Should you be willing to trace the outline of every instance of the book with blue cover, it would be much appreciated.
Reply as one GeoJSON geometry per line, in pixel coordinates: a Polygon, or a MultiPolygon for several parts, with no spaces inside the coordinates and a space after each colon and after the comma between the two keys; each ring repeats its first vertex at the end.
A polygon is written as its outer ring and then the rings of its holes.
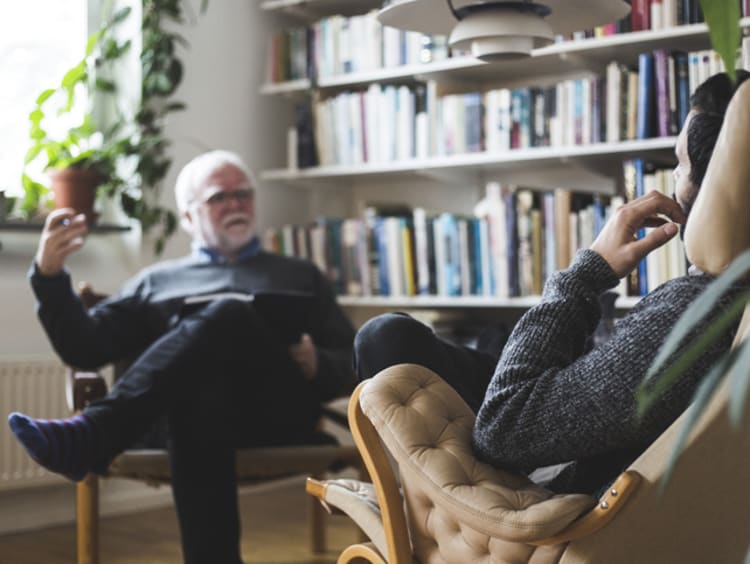
{"type": "Polygon", "coordinates": [[[637,110],[636,135],[636,139],[646,139],[652,136],[653,132],[652,123],[654,112],[654,56],[650,53],[643,53],[639,54],[638,77],[637,110]]]}

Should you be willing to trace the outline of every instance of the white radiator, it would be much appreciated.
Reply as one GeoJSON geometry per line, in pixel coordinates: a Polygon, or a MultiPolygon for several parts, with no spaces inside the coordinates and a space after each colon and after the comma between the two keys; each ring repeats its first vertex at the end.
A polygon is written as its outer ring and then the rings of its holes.
{"type": "Polygon", "coordinates": [[[59,360],[0,360],[0,447],[0,490],[18,489],[48,483],[59,483],[61,478],[44,470],[29,457],[13,436],[7,423],[7,415],[13,411],[19,411],[34,417],[49,418],[49,419],[69,416],[65,400],[65,368],[59,360]]]}

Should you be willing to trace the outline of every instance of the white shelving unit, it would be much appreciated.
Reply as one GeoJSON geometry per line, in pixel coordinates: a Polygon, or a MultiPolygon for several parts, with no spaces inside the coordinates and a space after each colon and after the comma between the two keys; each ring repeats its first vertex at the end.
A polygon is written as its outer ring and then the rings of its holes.
{"type": "MultiPolygon", "coordinates": [[[[353,307],[434,309],[451,308],[463,309],[468,308],[511,308],[526,309],[535,305],[539,302],[539,296],[528,296],[504,299],[491,297],[473,296],[446,297],[440,296],[407,296],[403,297],[381,296],[356,297],[351,296],[341,296],[337,299],[341,305],[347,307],[353,307]]],[[[630,309],[641,299],[636,297],[621,297],[616,300],[615,309],[630,309]]]]}
{"type": "MultiPolygon", "coordinates": [[[[261,178],[267,181],[281,181],[302,186],[310,186],[309,180],[326,181],[344,180],[351,181],[358,178],[375,177],[385,180],[402,179],[406,180],[419,176],[455,179],[458,175],[503,173],[507,179],[513,173],[515,182],[523,184],[518,175],[533,170],[533,175],[544,173],[556,173],[554,184],[559,185],[563,183],[556,168],[571,169],[571,163],[577,163],[593,173],[595,179],[590,187],[585,181],[575,184],[579,189],[606,193],[611,192],[612,186],[604,187],[596,170],[612,170],[612,164],[636,155],[672,160],[675,137],[668,137],[610,143],[518,149],[500,153],[483,152],[382,163],[370,163],[359,165],[340,165],[299,169],[275,169],[262,171],[261,178]]],[[[582,172],[573,170],[573,176],[580,176],[582,172]]]]}
{"type": "MultiPolygon", "coordinates": [[[[485,152],[355,165],[324,166],[301,169],[278,168],[262,170],[262,180],[303,188],[317,188],[323,186],[356,187],[362,184],[387,186],[427,179],[444,184],[481,186],[483,182],[495,177],[509,183],[540,188],[571,186],[578,190],[612,194],[624,159],[638,156],[669,165],[673,164],[675,137],[667,137],[609,143],[519,149],[498,153],[485,152]],[[539,180],[543,177],[551,178],[550,183],[539,180]]],[[[665,29],[634,32],[604,37],[561,42],[533,51],[530,58],[489,64],[470,57],[457,57],[425,64],[379,69],[371,71],[262,85],[262,94],[290,97],[306,95],[312,88],[324,97],[346,90],[363,90],[371,83],[407,84],[435,79],[444,89],[460,92],[481,91],[499,87],[544,86],[564,79],[593,73],[602,74],[611,60],[637,67],[639,54],[662,48],[672,51],[697,51],[711,48],[706,24],[694,24],[665,29]]],[[[502,299],[491,297],[469,296],[454,297],[432,296],[401,297],[383,296],[359,297],[341,296],[338,301],[347,308],[416,309],[456,309],[489,308],[513,310],[527,309],[539,302],[538,296],[502,299]]],[[[267,0],[262,3],[263,9],[293,15],[310,22],[335,13],[350,15],[379,7],[380,2],[344,0],[267,0]]],[[[630,309],[640,298],[618,298],[615,307],[619,310],[630,309]]],[[[745,34],[750,33],[750,18],[744,18],[740,24],[745,34]]]]}

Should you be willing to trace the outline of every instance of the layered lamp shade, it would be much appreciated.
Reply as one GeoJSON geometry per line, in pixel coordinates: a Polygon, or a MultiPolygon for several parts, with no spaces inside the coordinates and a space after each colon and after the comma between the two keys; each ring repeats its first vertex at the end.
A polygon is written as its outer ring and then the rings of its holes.
{"type": "Polygon", "coordinates": [[[542,0],[538,2],[528,1],[478,0],[386,0],[378,16],[379,21],[384,25],[421,33],[448,35],[450,47],[470,52],[473,56],[486,61],[492,61],[529,56],[532,50],[552,43],[556,34],[565,34],[617,21],[627,15],[631,6],[623,0],[542,0]]]}

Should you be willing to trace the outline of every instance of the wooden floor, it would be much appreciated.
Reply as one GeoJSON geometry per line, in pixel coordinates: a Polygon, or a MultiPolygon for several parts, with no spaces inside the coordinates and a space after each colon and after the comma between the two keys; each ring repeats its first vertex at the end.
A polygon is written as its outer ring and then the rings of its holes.
{"type": "MultiPolygon", "coordinates": [[[[306,497],[302,479],[295,479],[273,487],[263,486],[260,490],[244,493],[240,498],[243,529],[242,550],[245,564],[310,564],[335,563],[337,556],[344,547],[359,540],[357,529],[345,516],[328,516],[328,553],[313,556],[308,549],[306,519],[306,497]]],[[[101,564],[178,564],[182,563],[175,512],[172,507],[102,519],[101,544],[101,564]]],[[[75,560],[75,532],[73,524],[31,532],[0,536],[0,564],[73,564],[75,560]]]]}

